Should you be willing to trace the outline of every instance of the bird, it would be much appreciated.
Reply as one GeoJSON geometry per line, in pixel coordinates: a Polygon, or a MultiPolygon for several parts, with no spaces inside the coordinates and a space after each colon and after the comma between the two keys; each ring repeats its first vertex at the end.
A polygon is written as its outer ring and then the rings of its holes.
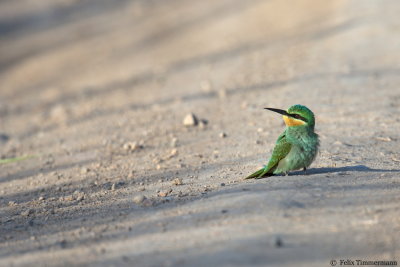
{"type": "Polygon", "coordinates": [[[314,132],[315,124],[315,117],[313,112],[304,105],[296,104],[285,110],[273,108],[263,108],[281,114],[286,125],[285,130],[280,135],[277,140],[271,156],[267,165],[246,177],[245,179],[249,179],[253,178],[258,179],[271,176],[277,174],[283,174],[288,175],[288,171],[303,169],[305,174],[307,169],[315,159],[318,152],[319,144],[319,136],[314,132]]]}

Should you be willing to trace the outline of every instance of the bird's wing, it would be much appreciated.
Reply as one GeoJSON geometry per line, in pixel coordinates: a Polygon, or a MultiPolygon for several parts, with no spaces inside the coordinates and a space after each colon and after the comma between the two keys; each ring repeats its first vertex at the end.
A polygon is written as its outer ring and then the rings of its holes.
{"type": "Polygon", "coordinates": [[[276,168],[280,161],[288,155],[291,149],[292,145],[287,141],[286,136],[284,131],[278,138],[270,159],[265,169],[264,174],[263,172],[261,176],[260,174],[260,178],[266,175],[267,174],[272,174],[273,172],[276,168]]]}
{"type": "Polygon", "coordinates": [[[278,138],[270,159],[267,165],[263,168],[259,170],[245,178],[246,179],[254,178],[257,179],[273,175],[273,173],[277,167],[280,161],[288,155],[292,147],[291,143],[288,142],[286,138],[285,132],[283,132],[278,138]]]}

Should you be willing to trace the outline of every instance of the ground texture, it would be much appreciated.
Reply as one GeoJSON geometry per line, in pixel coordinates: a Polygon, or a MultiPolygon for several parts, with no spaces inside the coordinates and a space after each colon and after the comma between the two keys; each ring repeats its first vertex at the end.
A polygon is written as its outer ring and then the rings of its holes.
{"type": "Polygon", "coordinates": [[[0,1],[0,158],[29,155],[34,157],[19,162],[0,165],[0,266],[248,266],[252,265],[331,266],[330,260],[400,260],[400,19],[400,5],[398,1],[355,0],[351,1],[289,0],[148,1],[64,0],[0,1]],[[315,112],[321,143],[319,156],[306,174],[295,172],[288,176],[276,176],[260,180],[242,180],[249,174],[267,162],[275,141],[284,128],[281,116],[262,109],[266,107],[285,108],[297,103],[307,105],[315,112]],[[199,121],[198,126],[184,126],[183,121],[188,113],[194,113],[199,121]]]}

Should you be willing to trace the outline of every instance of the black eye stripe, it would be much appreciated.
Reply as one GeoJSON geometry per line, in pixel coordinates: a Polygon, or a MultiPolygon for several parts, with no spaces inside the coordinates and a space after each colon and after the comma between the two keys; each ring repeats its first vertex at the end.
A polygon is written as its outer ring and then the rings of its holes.
{"type": "Polygon", "coordinates": [[[307,122],[307,120],[305,118],[298,114],[290,114],[290,116],[296,119],[303,120],[301,121],[307,122]]]}

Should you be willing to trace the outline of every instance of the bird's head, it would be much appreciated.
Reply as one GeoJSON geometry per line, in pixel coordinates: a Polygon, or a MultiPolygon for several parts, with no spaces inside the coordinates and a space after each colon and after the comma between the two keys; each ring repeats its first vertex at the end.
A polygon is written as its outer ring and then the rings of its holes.
{"type": "Polygon", "coordinates": [[[282,113],[285,124],[289,127],[303,126],[307,126],[313,128],[314,128],[315,124],[315,118],[313,113],[310,109],[305,106],[297,104],[292,106],[287,110],[287,111],[279,109],[271,108],[264,108],[281,114],[282,113]]]}

